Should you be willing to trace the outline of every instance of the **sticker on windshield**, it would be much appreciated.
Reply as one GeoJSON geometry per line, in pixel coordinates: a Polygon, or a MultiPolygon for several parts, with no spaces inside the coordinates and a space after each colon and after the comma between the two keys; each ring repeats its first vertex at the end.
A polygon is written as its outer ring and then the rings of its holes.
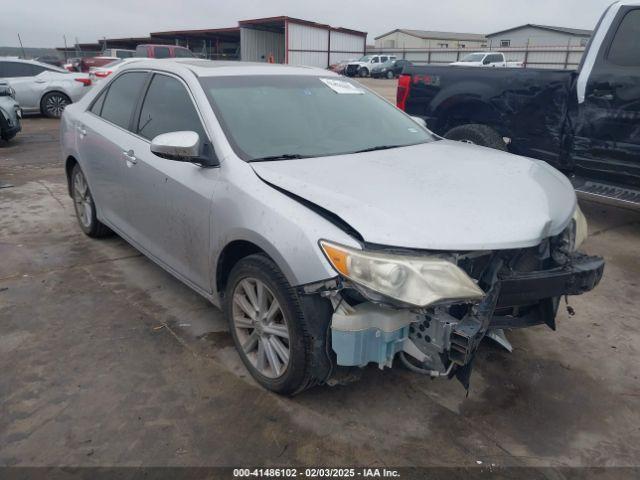
{"type": "Polygon", "coordinates": [[[325,78],[320,78],[320,82],[321,81],[336,93],[341,94],[365,94],[364,90],[357,87],[353,84],[347,81],[337,79],[325,78]]]}

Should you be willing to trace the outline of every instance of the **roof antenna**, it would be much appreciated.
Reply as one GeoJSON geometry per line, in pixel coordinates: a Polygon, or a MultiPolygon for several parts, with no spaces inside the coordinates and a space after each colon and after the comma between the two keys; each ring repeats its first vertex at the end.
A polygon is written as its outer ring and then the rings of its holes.
{"type": "Polygon", "coordinates": [[[22,52],[23,59],[26,59],[26,57],[23,45],[21,39],[20,35],[18,32],[18,37],[20,45],[22,52]]]}

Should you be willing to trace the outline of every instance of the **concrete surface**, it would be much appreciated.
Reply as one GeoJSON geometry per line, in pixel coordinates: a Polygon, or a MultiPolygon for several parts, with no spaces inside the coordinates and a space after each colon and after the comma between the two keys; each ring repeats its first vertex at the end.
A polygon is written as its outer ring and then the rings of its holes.
{"type": "MultiPolygon", "coordinates": [[[[219,312],[117,237],[96,241],[83,235],[77,225],[57,152],[57,121],[32,117],[24,121],[24,130],[10,145],[0,145],[0,179],[16,185],[0,192],[0,465],[151,466],[273,465],[476,466],[478,461],[504,466],[631,466],[640,464],[640,295],[640,214],[584,203],[592,231],[584,250],[604,256],[608,260],[604,278],[598,290],[569,301],[578,313],[571,319],[562,308],[557,333],[541,326],[508,334],[515,350],[511,355],[487,341],[481,346],[468,398],[457,382],[435,381],[401,370],[366,369],[360,382],[343,387],[319,387],[292,399],[278,397],[259,388],[243,369],[219,312]]],[[[391,92],[393,81],[370,81],[391,92]]]]}

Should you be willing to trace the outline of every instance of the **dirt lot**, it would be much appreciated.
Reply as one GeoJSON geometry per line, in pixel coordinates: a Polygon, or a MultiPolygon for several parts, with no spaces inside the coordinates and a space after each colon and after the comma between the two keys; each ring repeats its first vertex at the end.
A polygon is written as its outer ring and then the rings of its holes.
{"type": "MultiPolygon", "coordinates": [[[[577,313],[571,319],[562,308],[557,333],[543,326],[508,334],[515,348],[511,355],[488,341],[482,345],[468,398],[459,383],[432,380],[401,370],[366,369],[361,381],[346,387],[316,388],[292,399],[278,397],[259,388],[245,372],[233,348],[221,313],[117,237],[99,241],[86,238],[77,227],[58,153],[58,121],[30,117],[15,141],[0,146],[0,180],[15,185],[0,192],[0,465],[102,465],[153,466],[176,465],[383,465],[476,466],[478,461],[504,466],[638,466],[640,462],[640,214],[584,202],[583,208],[590,221],[591,236],[583,249],[606,257],[605,277],[596,292],[570,300],[577,313]]],[[[388,97],[394,96],[393,81],[368,81],[388,97]]]]}

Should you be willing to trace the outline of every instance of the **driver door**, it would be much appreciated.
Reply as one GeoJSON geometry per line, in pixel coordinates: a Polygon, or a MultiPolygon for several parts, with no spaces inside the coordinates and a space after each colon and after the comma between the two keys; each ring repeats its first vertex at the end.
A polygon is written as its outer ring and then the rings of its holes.
{"type": "Polygon", "coordinates": [[[210,246],[211,200],[218,177],[219,168],[204,168],[191,163],[162,159],[150,151],[151,141],[158,135],[178,131],[194,131],[199,134],[201,146],[210,144],[197,108],[184,82],[177,77],[168,74],[154,73],[133,124],[133,133],[126,147],[131,157],[127,161],[126,187],[127,209],[127,222],[131,239],[167,267],[202,290],[211,291],[210,273],[211,269],[210,246]]]}

